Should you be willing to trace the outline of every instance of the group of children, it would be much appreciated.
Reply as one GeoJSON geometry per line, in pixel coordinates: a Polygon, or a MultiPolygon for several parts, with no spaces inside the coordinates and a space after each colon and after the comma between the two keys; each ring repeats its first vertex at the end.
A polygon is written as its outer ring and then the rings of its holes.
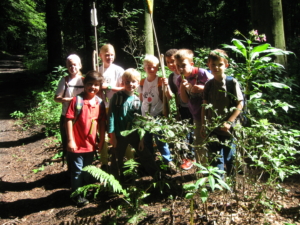
{"type": "MultiPolygon", "coordinates": [[[[162,95],[163,95],[162,85],[165,85],[165,94],[167,99],[171,99],[174,93],[176,100],[179,114],[177,120],[187,119],[195,128],[187,137],[187,143],[194,144],[195,148],[189,146],[189,151],[193,154],[185,154],[182,163],[181,168],[186,170],[191,168],[195,161],[206,165],[208,152],[199,147],[206,135],[204,121],[213,118],[213,112],[202,107],[203,103],[212,104],[214,109],[218,109],[218,114],[225,114],[224,108],[234,107],[231,104],[232,97],[226,93],[226,78],[225,71],[228,66],[227,56],[225,52],[218,49],[211,52],[208,57],[208,66],[212,74],[204,69],[194,67],[192,51],[187,49],[171,49],[166,52],[165,60],[168,67],[172,72],[168,79],[156,76],[159,68],[159,59],[152,55],[146,55],[143,66],[147,76],[144,80],[138,71],[132,68],[125,70],[114,64],[115,52],[112,45],[106,44],[100,50],[100,57],[103,63],[98,72],[94,71],[88,72],[83,80],[80,72],[81,66],[80,57],[71,54],[67,59],[67,65],[69,76],[60,81],[54,100],[64,104],[60,121],[63,146],[67,153],[68,167],[70,171],[72,191],[89,183],[89,174],[82,171],[83,167],[92,164],[93,154],[97,147],[101,154],[102,164],[107,164],[107,150],[104,139],[106,130],[110,139],[112,157],[110,166],[112,174],[122,182],[123,176],[123,160],[128,144],[135,149],[141,164],[149,175],[155,177],[159,169],[155,162],[153,144],[153,137],[164,162],[168,165],[170,173],[176,173],[176,166],[173,162],[168,144],[159,140],[162,136],[147,132],[141,141],[137,132],[133,132],[125,137],[121,135],[122,130],[131,130],[135,112],[142,115],[149,114],[154,117],[162,115],[163,107],[162,95]],[[137,89],[139,96],[134,94],[137,89]],[[97,131],[100,135],[97,141],[97,131]]],[[[236,110],[230,115],[226,117],[224,124],[210,133],[217,136],[220,142],[212,143],[208,145],[209,150],[220,155],[212,163],[224,171],[224,163],[229,175],[233,164],[234,146],[233,141],[230,146],[223,144],[225,140],[232,140],[232,126],[241,110],[243,97],[238,83],[234,78],[236,110]]],[[[79,194],[75,199],[77,205],[85,205],[89,201],[79,194]]]]}

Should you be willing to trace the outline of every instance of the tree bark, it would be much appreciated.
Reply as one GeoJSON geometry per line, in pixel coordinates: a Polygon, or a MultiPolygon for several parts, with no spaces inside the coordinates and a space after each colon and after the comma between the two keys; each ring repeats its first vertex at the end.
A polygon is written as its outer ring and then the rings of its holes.
{"type": "Polygon", "coordinates": [[[52,72],[53,68],[63,64],[62,55],[62,45],[60,20],[58,3],[58,0],[46,0],[46,12],[47,34],[47,38],[48,60],[48,72],[52,72]]]}
{"type": "MultiPolygon", "coordinates": [[[[148,54],[154,55],[154,42],[153,33],[153,29],[151,21],[150,12],[149,14],[148,10],[145,10],[145,24],[144,28],[145,32],[145,53],[148,54]]],[[[154,5],[154,0],[152,0],[152,6],[152,10],[154,5]]]]}
{"type": "MultiPolygon", "coordinates": [[[[258,0],[251,0],[251,12],[252,22],[253,28],[258,30],[259,34],[265,33],[267,37],[267,42],[274,46],[283,50],[286,50],[285,39],[285,35],[283,23],[283,17],[281,0],[266,0],[262,1],[258,0]]],[[[284,66],[287,66],[286,56],[278,56],[276,61],[284,66]]]]}

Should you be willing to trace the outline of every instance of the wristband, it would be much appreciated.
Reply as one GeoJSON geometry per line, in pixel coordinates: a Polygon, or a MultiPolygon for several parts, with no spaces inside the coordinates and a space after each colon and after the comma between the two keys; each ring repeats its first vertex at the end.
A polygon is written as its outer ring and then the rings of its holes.
{"type": "Polygon", "coordinates": [[[106,88],[109,90],[113,89],[112,88],[110,85],[106,88]]]}

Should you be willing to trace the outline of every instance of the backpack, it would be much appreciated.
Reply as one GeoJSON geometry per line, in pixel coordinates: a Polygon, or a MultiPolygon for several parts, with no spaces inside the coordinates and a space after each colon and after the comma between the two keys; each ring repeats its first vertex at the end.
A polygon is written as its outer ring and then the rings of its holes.
{"type": "MultiPolygon", "coordinates": [[[[84,103],[83,98],[83,91],[82,93],[76,96],[75,111],[75,116],[73,121],[73,125],[75,124],[82,110],[83,104],[84,103]]],[[[96,100],[96,102],[99,104],[99,108],[102,101],[102,99],[96,95],[95,94],[96,100]]]]}
{"type": "MultiPolygon", "coordinates": [[[[65,82],[65,87],[63,97],[65,97],[66,90],[70,87],[79,88],[84,88],[84,86],[79,85],[81,86],[71,85],[68,84],[70,76],[69,78],[69,76],[65,76],[64,78],[65,82]]],[[[84,78],[85,77],[81,77],[82,81],[84,78]]]]}
{"type": "MultiPolygon", "coordinates": [[[[242,91],[243,99],[243,108],[237,118],[240,122],[242,126],[248,127],[250,125],[249,122],[250,122],[247,116],[247,96],[242,91]]],[[[232,96],[236,96],[235,91],[235,84],[233,81],[233,77],[229,76],[226,76],[226,88],[230,95],[229,95],[231,103],[231,107],[236,107],[236,99],[232,96]]]]}

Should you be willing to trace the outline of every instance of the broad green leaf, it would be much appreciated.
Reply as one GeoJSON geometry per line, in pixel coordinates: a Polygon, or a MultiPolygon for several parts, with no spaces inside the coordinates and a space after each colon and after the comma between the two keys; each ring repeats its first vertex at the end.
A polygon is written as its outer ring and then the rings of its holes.
{"type": "Polygon", "coordinates": [[[120,132],[122,136],[126,136],[130,134],[136,130],[138,129],[133,129],[131,130],[127,130],[120,132]]]}
{"type": "Polygon", "coordinates": [[[137,130],[140,138],[141,141],[144,136],[146,132],[146,131],[142,129],[139,129],[137,130]]]}
{"type": "Polygon", "coordinates": [[[218,182],[220,185],[228,190],[230,190],[230,188],[227,183],[225,183],[222,179],[218,179],[218,182]]]}
{"type": "Polygon", "coordinates": [[[271,82],[269,83],[265,83],[264,85],[265,87],[272,86],[278,88],[290,89],[291,91],[291,88],[289,86],[282,83],[275,82],[271,82]]]}
{"type": "Polygon", "coordinates": [[[202,188],[204,189],[201,189],[200,196],[203,203],[207,201],[208,197],[208,192],[206,188],[202,188]]]}
{"type": "Polygon", "coordinates": [[[195,186],[196,187],[194,183],[188,183],[190,184],[185,184],[183,187],[184,189],[188,191],[191,190],[195,190],[195,186]]]}
{"type": "Polygon", "coordinates": [[[263,93],[257,92],[259,93],[256,93],[252,95],[250,95],[250,100],[255,99],[261,98],[262,94],[263,93]]]}
{"type": "Polygon", "coordinates": [[[208,178],[208,179],[210,186],[212,189],[213,191],[215,188],[215,180],[213,176],[209,175],[208,178]]]}
{"type": "Polygon", "coordinates": [[[192,199],[194,195],[194,193],[187,193],[185,196],[186,199],[192,199]]]}
{"type": "Polygon", "coordinates": [[[195,184],[198,189],[199,185],[200,187],[204,186],[204,185],[206,182],[206,177],[202,177],[204,178],[199,178],[201,179],[197,180],[196,184],[195,184]]]}
{"type": "Polygon", "coordinates": [[[243,56],[246,58],[247,58],[247,51],[243,43],[240,41],[236,39],[233,39],[232,41],[235,46],[241,51],[243,56]]]}

